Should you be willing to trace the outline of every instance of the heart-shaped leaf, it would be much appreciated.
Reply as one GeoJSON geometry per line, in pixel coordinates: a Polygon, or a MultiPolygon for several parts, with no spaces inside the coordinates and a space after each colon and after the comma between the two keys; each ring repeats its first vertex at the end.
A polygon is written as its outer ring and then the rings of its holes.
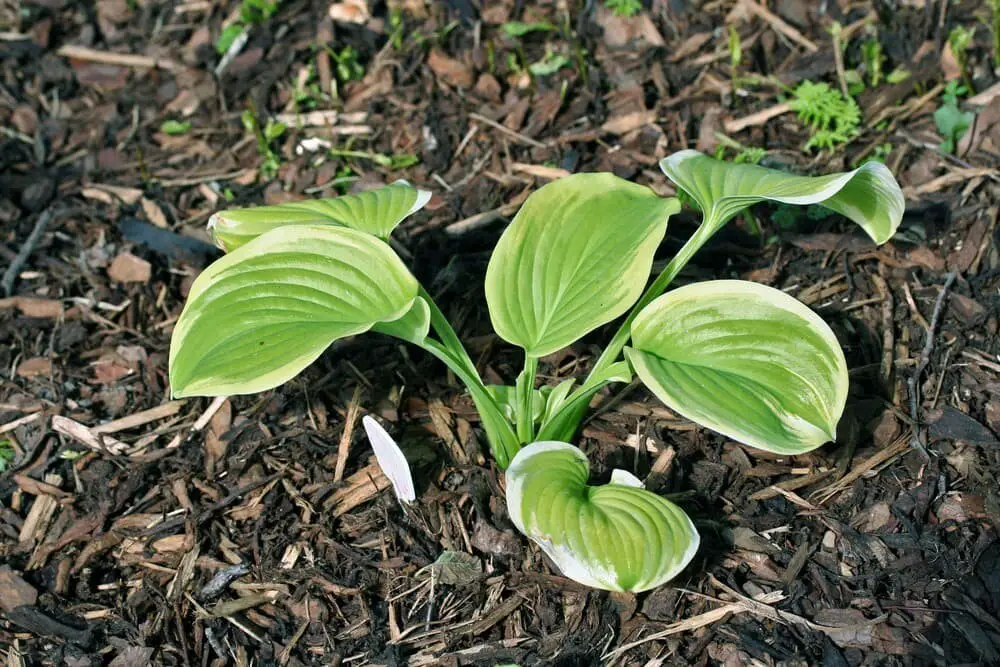
{"type": "Polygon", "coordinates": [[[424,207],[432,193],[414,188],[405,181],[398,181],[387,186],[359,193],[337,197],[284,203],[279,205],[225,210],[211,216],[208,226],[217,245],[228,252],[277,227],[292,225],[331,225],[350,228],[365,232],[386,240],[395,227],[405,218],[424,207]]]}
{"type": "Polygon", "coordinates": [[[746,281],[722,280],[687,285],[661,296],[640,312],[630,328],[634,347],[625,353],[642,382],[666,405],[691,420],[748,445],[783,454],[805,453],[835,438],[836,427],[846,404],[848,377],[846,362],[838,341],[828,325],[802,303],[779,290],[746,281]]]}
{"type": "Polygon", "coordinates": [[[692,559],[699,545],[699,536],[692,522],[680,508],[664,498],[641,488],[619,483],[588,487],[589,463],[582,451],[570,444],[554,441],[535,442],[520,450],[505,473],[508,513],[519,530],[539,545],[566,576],[580,583],[605,590],[638,592],[655,588],[677,575],[692,559]]]}
{"type": "Polygon", "coordinates": [[[491,319],[497,333],[504,339],[524,348],[529,356],[540,357],[565,347],[585,334],[623,314],[637,300],[645,286],[651,268],[654,251],[664,236],[668,217],[678,209],[677,200],[660,198],[651,190],[608,174],[578,174],[550,183],[531,195],[500,239],[488,265],[485,289],[491,319]]]}
{"type": "Polygon", "coordinates": [[[171,339],[168,371],[174,396],[247,394],[274,388],[298,374],[336,339],[368,331],[375,323],[396,320],[408,312],[418,292],[418,283],[389,246],[369,234],[341,227],[288,226],[275,229],[216,261],[195,280],[171,339]]]}
{"type": "Polygon", "coordinates": [[[693,150],[683,150],[663,159],[660,165],[665,174],[696,202],[705,216],[705,224],[714,232],[747,206],[766,200],[799,205],[819,204],[845,216],[861,226],[878,245],[884,243],[892,237],[900,224],[906,203],[901,190],[889,169],[881,163],[869,162],[850,172],[814,177],[799,176],[750,164],[738,164],[717,160],[693,150]]]}

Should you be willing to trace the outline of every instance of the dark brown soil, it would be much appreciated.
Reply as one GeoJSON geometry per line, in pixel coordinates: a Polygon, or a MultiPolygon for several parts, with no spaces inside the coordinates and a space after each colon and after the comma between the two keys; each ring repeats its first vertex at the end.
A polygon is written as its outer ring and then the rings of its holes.
{"type": "MultiPolygon", "coordinates": [[[[328,21],[328,3],[286,0],[222,66],[214,42],[240,12],[239,2],[15,0],[0,6],[0,219],[0,265],[13,265],[0,296],[0,434],[14,454],[0,477],[0,653],[9,665],[281,664],[352,665],[919,665],[1000,664],[1000,337],[1000,170],[1000,93],[986,2],[932,0],[857,2],[652,0],[635,19],[617,19],[597,0],[567,3],[375,1],[357,24],[328,21]],[[562,173],[607,170],[670,194],[656,161],[683,147],[714,152],[722,141],[767,149],[765,163],[811,174],[849,169],[866,156],[881,155],[906,189],[908,212],[897,238],[877,249],[840,217],[787,219],[766,205],[728,226],[678,279],[741,277],[781,287],[817,310],[837,331],[851,367],[851,395],[837,443],[792,459],[760,453],[693,425],[660,406],[641,386],[611,388],[579,440],[603,480],[613,466],[628,468],[689,511],[704,537],[696,561],[672,584],[638,596],[587,590],[566,579],[512,527],[472,404],[437,361],[377,334],[338,343],[304,374],[279,390],[225,401],[169,401],[166,362],[171,331],[193,278],[214,256],[203,223],[218,208],[323,196],[403,178],[436,192],[432,202],[397,231],[397,249],[446,310],[489,380],[512,383],[520,357],[491,333],[481,285],[487,259],[503,225],[528,193],[562,173]],[[803,153],[808,134],[793,114],[760,117],[805,78],[840,85],[830,25],[841,23],[845,67],[870,85],[857,98],[865,117],[858,138],[834,153],[803,153]],[[943,153],[934,117],[946,81],[963,78],[947,37],[957,25],[976,29],[964,70],[977,119],[954,155],[943,153]],[[358,421],[368,411],[384,418],[415,464],[420,502],[404,513],[372,459],[358,421]],[[261,177],[265,159],[239,117],[246,109],[263,121],[297,110],[337,111],[306,127],[293,124],[272,144],[277,175],[261,177]],[[862,45],[871,38],[882,42],[885,73],[906,67],[909,79],[872,87],[862,45]],[[447,550],[468,555],[468,566],[454,582],[430,581],[425,568],[447,550]],[[296,145],[317,136],[350,156],[297,155],[296,145]],[[567,59],[552,75],[528,73],[548,52],[567,59]],[[515,20],[553,27],[512,38],[501,26],[515,20]],[[742,63],[731,66],[728,29],[742,40],[742,63]],[[393,170],[364,153],[417,163],[393,170]],[[191,124],[172,137],[165,120],[191,124]]],[[[541,364],[545,381],[584,372],[611,333],[603,330],[541,364]]],[[[695,227],[693,214],[674,217],[659,259],[665,261],[695,227]]]]}

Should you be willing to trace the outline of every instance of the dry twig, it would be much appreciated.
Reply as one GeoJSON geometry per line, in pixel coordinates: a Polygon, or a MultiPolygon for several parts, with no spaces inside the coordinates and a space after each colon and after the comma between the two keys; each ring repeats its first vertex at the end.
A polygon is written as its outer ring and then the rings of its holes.
{"type": "Polygon", "coordinates": [[[908,380],[908,384],[910,403],[910,413],[914,425],[913,434],[910,441],[911,446],[921,452],[925,459],[929,458],[929,454],[925,448],[920,436],[920,428],[921,420],[919,406],[919,381],[930,360],[935,344],[935,332],[944,308],[945,298],[957,275],[955,271],[947,275],[937,299],[930,323],[926,329],[926,341],[917,366],[912,375],[908,380]]]}

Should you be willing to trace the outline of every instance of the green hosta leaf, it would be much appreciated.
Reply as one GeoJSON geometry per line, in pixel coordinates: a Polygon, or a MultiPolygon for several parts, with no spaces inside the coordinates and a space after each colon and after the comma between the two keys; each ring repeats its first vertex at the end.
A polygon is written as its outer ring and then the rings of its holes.
{"type": "Polygon", "coordinates": [[[848,385],[846,361],[838,341],[827,324],[803,304],[779,290],[746,281],[722,280],[695,284],[676,289],[656,299],[640,313],[630,328],[634,347],[625,353],[642,382],[665,404],[685,417],[745,444],[781,454],[805,453],[835,438],[836,426],[845,407],[848,385]]]}
{"type": "Polygon", "coordinates": [[[431,316],[430,309],[426,301],[421,297],[417,297],[408,311],[401,317],[392,321],[378,323],[373,327],[372,331],[389,335],[417,345],[422,345],[429,334],[431,323],[431,316]]]}
{"type": "Polygon", "coordinates": [[[749,205],[765,200],[798,205],[818,204],[842,214],[861,226],[876,243],[882,244],[892,237],[899,225],[905,208],[905,202],[901,189],[887,167],[881,163],[869,162],[854,171],[815,177],[798,176],[750,164],[735,164],[717,160],[692,150],[685,150],[674,154],[661,161],[660,165],[665,174],[696,202],[705,215],[705,223],[713,232],[749,205]]]}
{"type": "Polygon", "coordinates": [[[503,339],[523,347],[531,357],[540,357],[567,346],[590,331],[620,316],[637,300],[645,286],[651,267],[654,252],[664,235],[668,217],[677,211],[677,200],[660,198],[651,190],[607,174],[578,174],[550,183],[531,195],[501,238],[488,265],[485,290],[493,327],[503,339]]]}
{"type": "Polygon", "coordinates": [[[589,463],[583,452],[569,443],[544,440],[525,447],[517,454],[506,472],[507,505],[510,517],[518,529],[540,546],[566,576],[582,584],[606,590],[639,592],[657,587],[676,576],[692,559],[699,545],[699,537],[692,522],[680,508],[664,498],[641,488],[616,483],[588,487],[589,463]]]}
{"type": "Polygon", "coordinates": [[[170,383],[174,396],[247,394],[273,388],[294,377],[338,338],[369,331],[376,323],[397,320],[409,311],[418,291],[418,283],[388,245],[368,234],[342,227],[291,226],[273,230],[215,262],[197,278],[173,333],[169,358],[170,383]]]}
{"type": "Polygon", "coordinates": [[[228,252],[275,228],[290,225],[330,225],[347,227],[368,233],[386,240],[395,227],[405,218],[424,207],[432,193],[414,188],[402,180],[381,188],[339,197],[287,203],[273,206],[225,210],[213,215],[208,224],[217,245],[228,252]]]}

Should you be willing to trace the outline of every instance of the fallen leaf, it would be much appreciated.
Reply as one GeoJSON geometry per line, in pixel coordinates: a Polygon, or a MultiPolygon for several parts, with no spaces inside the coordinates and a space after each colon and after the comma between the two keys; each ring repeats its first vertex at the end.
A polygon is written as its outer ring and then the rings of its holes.
{"type": "Polygon", "coordinates": [[[946,81],[957,80],[962,77],[962,69],[959,64],[958,60],[953,51],[949,40],[945,45],[940,58],[940,63],[942,72],[946,81]]]}
{"type": "Polygon", "coordinates": [[[38,118],[37,114],[32,107],[23,104],[16,107],[11,116],[11,121],[20,133],[33,137],[38,124],[38,118]]]}
{"type": "Polygon", "coordinates": [[[8,297],[10,298],[0,299],[0,309],[15,307],[24,315],[28,317],[45,318],[53,319],[59,317],[63,313],[62,303],[58,300],[27,297],[8,297]]]}
{"type": "Polygon", "coordinates": [[[133,282],[146,283],[150,280],[151,274],[151,267],[150,263],[128,252],[123,252],[116,257],[108,269],[108,275],[115,281],[128,283],[133,282]]]}
{"type": "Polygon", "coordinates": [[[365,24],[372,16],[365,0],[345,0],[331,4],[328,11],[328,15],[332,20],[344,23],[348,23],[365,24]]]}
{"type": "Polygon", "coordinates": [[[655,120],[656,114],[650,110],[643,112],[634,112],[609,118],[601,127],[602,131],[611,134],[622,135],[651,123],[655,120]]]}
{"type": "Polygon", "coordinates": [[[674,49],[668,60],[671,62],[678,62],[691,55],[701,50],[703,46],[712,39],[712,32],[699,32],[690,36],[674,49]]]}
{"type": "Polygon", "coordinates": [[[472,69],[460,61],[449,57],[439,49],[432,48],[427,58],[427,64],[437,77],[450,85],[460,88],[471,88],[475,82],[472,69]]]}
{"type": "Polygon", "coordinates": [[[927,413],[927,420],[930,438],[958,440],[981,444],[996,444],[999,440],[990,430],[968,415],[950,406],[927,413]]]}
{"type": "Polygon", "coordinates": [[[416,573],[418,577],[426,578],[432,575],[438,583],[449,585],[466,585],[475,581],[481,577],[483,572],[481,560],[470,554],[445,550],[434,563],[423,568],[416,573]]]}
{"type": "Polygon", "coordinates": [[[25,581],[19,574],[7,565],[1,565],[0,570],[0,607],[8,613],[17,607],[24,605],[34,605],[38,596],[36,589],[25,581]]]}
{"type": "Polygon", "coordinates": [[[152,663],[151,658],[156,649],[148,647],[129,646],[125,648],[109,663],[109,667],[146,667],[152,663]]]}
{"type": "Polygon", "coordinates": [[[497,80],[493,75],[487,73],[480,76],[475,85],[474,92],[485,99],[494,102],[499,102],[502,92],[501,86],[497,80]]]}
{"type": "Polygon", "coordinates": [[[595,22],[604,29],[604,41],[610,48],[618,48],[628,46],[636,42],[644,42],[649,46],[654,47],[665,46],[665,41],[646,11],[631,17],[621,17],[602,3],[597,8],[595,15],[595,22]]]}
{"type": "Polygon", "coordinates": [[[52,372],[52,363],[51,359],[44,357],[33,357],[20,363],[17,369],[17,376],[28,378],[42,376],[49,376],[52,372]]]}
{"type": "Polygon", "coordinates": [[[141,200],[141,205],[144,212],[150,222],[161,228],[168,228],[169,224],[167,219],[161,208],[154,202],[144,196],[141,200]]]}

